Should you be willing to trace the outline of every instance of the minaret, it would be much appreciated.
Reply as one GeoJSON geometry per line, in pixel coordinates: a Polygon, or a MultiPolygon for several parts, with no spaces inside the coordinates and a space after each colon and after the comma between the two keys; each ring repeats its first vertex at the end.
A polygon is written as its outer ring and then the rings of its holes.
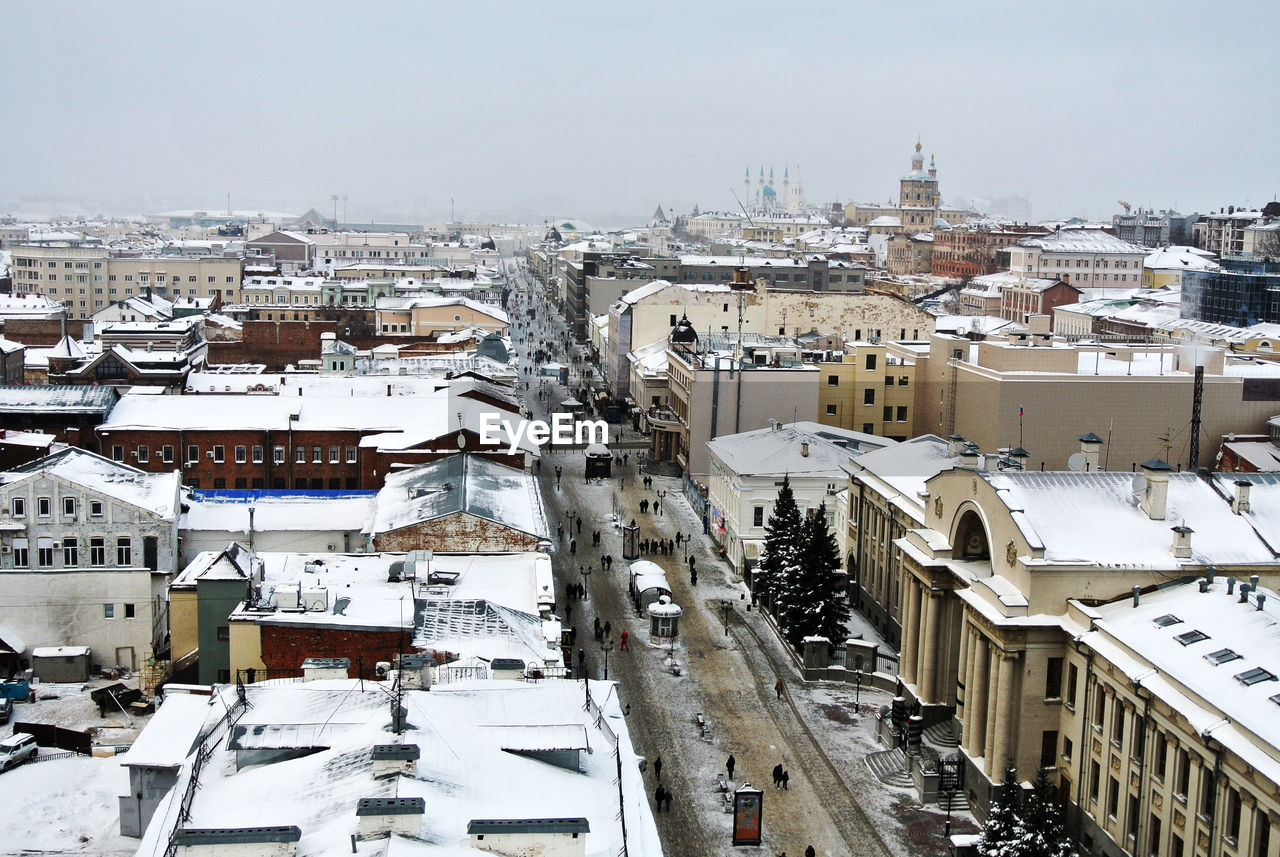
{"type": "Polygon", "coordinates": [[[750,173],[749,166],[745,167],[744,186],[744,205],[750,203],[750,173]]]}
{"type": "Polygon", "coordinates": [[[790,206],[790,196],[789,192],[790,188],[789,171],[788,167],[784,165],[784,176],[782,182],[782,201],[783,205],[789,208],[790,206]]]}
{"type": "Polygon", "coordinates": [[[931,154],[930,159],[929,171],[929,176],[936,179],[937,172],[933,154],[931,154]]]}

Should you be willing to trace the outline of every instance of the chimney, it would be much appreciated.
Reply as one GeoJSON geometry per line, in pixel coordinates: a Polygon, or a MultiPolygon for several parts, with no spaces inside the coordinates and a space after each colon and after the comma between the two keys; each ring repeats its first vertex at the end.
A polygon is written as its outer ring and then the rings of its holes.
{"type": "Polygon", "coordinates": [[[1250,583],[1252,591],[1256,591],[1259,587],[1260,579],[1259,575],[1254,574],[1250,576],[1250,583]]]}
{"type": "Polygon", "coordinates": [[[372,773],[375,778],[383,776],[398,775],[413,776],[416,769],[416,764],[420,756],[420,747],[416,744],[382,744],[373,746],[371,757],[372,765],[372,773]]]}
{"type": "Polygon", "coordinates": [[[1234,595],[1234,589],[1236,581],[1235,577],[1229,577],[1227,580],[1227,595],[1234,595]]]}
{"type": "Polygon", "coordinates": [[[948,441],[948,452],[952,455],[959,455],[965,444],[965,438],[961,435],[957,433],[949,436],[948,441]]]}
{"type": "Polygon", "coordinates": [[[1092,432],[1080,435],[1081,451],[1085,459],[1085,472],[1095,472],[1099,470],[1099,454],[1104,440],[1092,432]]]}
{"type": "Polygon", "coordinates": [[[1174,534],[1172,552],[1175,558],[1184,559],[1189,559],[1191,556],[1191,534],[1195,531],[1183,524],[1171,528],[1174,534]]]}
{"type": "Polygon", "coordinates": [[[1206,566],[1205,575],[1206,580],[1211,584],[1214,582],[1217,570],[1215,566],[1206,566]]]}
{"type": "Polygon", "coordinates": [[[1232,503],[1232,510],[1234,514],[1239,515],[1250,510],[1249,500],[1251,485],[1250,481],[1240,480],[1234,482],[1235,490],[1232,503]]]}
{"type": "Polygon", "coordinates": [[[800,443],[800,452],[802,457],[808,457],[809,453],[809,444],[806,440],[800,443]]]}
{"type": "Polygon", "coordinates": [[[1140,505],[1150,520],[1165,520],[1167,504],[1168,480],[1172,469],[1169,464],[1159,459],[1152,458],[1140,464],[1141,474],[1145,480],[1145,486],[1141,492],[1140,505]]]}
{"type": "Polygon", "coordinates": [[[415,837],[420,835],[423,816],[425,812],[425,800],[419,796],[407,798],[362,798],[358,800],[356,812],[359,822],[359,833],[362,838],[370,838],[388,836],[392,833],[415,837]]]}
{"type": "Polygon", "coordinates": [[[1250,590],[1249,584],[1242,582],[1240,586],[1239,603],[1246,603],[1248,599],[1248,594],[1250,590]]]}
{"type": "Polygon", "coordinates": [[[1256,610],[1261,611],[1264,609],[1264,604],[1267,597],[1265,593],[1260,592],[1256,594],[1255,606],[1256,604],[1256,610]]]}
{"type": "Polygon", "coordinates": [[[302,830],[296,826],[272,826],[245,828],[186,828],[175,830],[172,839],[175,857],[217,857],[221,855],[235,855],[239,857],[254,857],[254,855],[269,854],[279,857],[293,857],[296,853],[302,830]]]}
{"type": "Polygon", "coordinates": [[[1132,587],[1133,608],[1137,608],[1140,603],[1140,599],[1141,587],[1136,585],[1132,587]]]}
{"type": "Polygon", "coordinates": [[[963,469],[977,470],[979,465],[979,449],[977,445],[973,443],[966,443],[960,453],[960,464],[963,469]]]}

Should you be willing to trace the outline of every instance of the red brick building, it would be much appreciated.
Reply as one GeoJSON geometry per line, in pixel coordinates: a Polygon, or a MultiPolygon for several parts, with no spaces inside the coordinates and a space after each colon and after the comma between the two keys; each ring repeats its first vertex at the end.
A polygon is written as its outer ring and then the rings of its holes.
{"type": "Polygon", "coordinates": [[[527,442],[512,456],[506,446],[481,448],[479,431],[482,412],[495,412],[495,406],[459,396],[451,401],[446,388],[427,396],[296,396],[237,394],[214,396],[125,396],[96,431],[97,452],[149,472],[182,471],[184,484],[194,488],[241,489],[375,490],[381,487],[386,474],[397,468],[425,463],[468,449],[521,468],[528,468],[537,449],[527,442]]]}
{"type": "Polygon", "coordinates": [[[1029,315],[1053,315],[1053,308],[1079,302],[1081,294],[1080,290],[1064,281],[1038,278],[1021,278],[1005,285],[1001,291],[1000,317],[1021,323],[1025,323],[1029,315]]]}
{"type": "Polygon", "coordinates": [[[999,258],[999,251],[1028,236],[1047,234],[1049,230],[1044,227],[1022,224],[993,228],[960,226],[945,230],[934,230],[932,250],[932,273],[936,276],[951,277],[964,279],[994,273],[1007,267],[999,258]]]}

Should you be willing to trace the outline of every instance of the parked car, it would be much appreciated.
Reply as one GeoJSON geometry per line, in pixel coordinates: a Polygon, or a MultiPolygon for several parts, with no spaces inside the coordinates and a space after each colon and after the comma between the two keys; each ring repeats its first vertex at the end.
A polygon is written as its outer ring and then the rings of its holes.
{"type": "Polygon", "coordinates": [[[7,697],[0,699],[0,724],[7,724],[11,719],[13,707],[13,701],[7,697]]]}
{"type": "Polygon", "coordinates": [[[36,755],[38,749],[35,737],[32,734],[15,734],[0,741],[0,771],[6,770],[28,760],[36,755]]]}

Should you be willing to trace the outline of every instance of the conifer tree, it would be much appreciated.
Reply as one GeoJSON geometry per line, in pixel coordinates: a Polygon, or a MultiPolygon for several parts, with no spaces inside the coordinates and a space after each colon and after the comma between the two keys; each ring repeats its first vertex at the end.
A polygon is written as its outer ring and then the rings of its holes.
{"type": "Polygon", "coordinates": [[[1017,782],[1015,769],[1011,767],[1006,770],[1003,787],[999,790],[992,802],[989,815],[984,826],[977,850],[980,857],[1031,857],[1033,852],[1027,849],[1029,838],[1022,814],[1022,788],[1017,782]]]}
{"type": "Polygon", "coordinates": [[[1026,797],[1022,814],[1028,840],[1028,849],[1025,853],[1039,857],[1077,857],[1077,852],[1067,831],[1056,788],[1049,776],[1049,769],[1043,768],[1038,771],[1032,790],[1026,797]]]}
{"type": "Polygon", "coordinates": [[[779,617],[777,601],[781,588],[787,577],[793,573],[799,546],[801,525],[800,515],[789,481],[789,476],[785,476],[773,509],[765,525],[766,535],[764,549],[754,572],[753,589],[768,608],[774,612],[775,618],[779,617]]]}
{"type": "Polygon", "coordinates": [[[782,625],[785,637],[791,645],[801,651],[804,637],[818,635],[826,637],[833,645],[842,641],[846,633],[845,624],[850,616],[845,593],[837,578],[840,562],[838,545],[826,521],[826,508],[824,502],[802,521],[796,574],[787,580],[784,586],[782,625]]]}

